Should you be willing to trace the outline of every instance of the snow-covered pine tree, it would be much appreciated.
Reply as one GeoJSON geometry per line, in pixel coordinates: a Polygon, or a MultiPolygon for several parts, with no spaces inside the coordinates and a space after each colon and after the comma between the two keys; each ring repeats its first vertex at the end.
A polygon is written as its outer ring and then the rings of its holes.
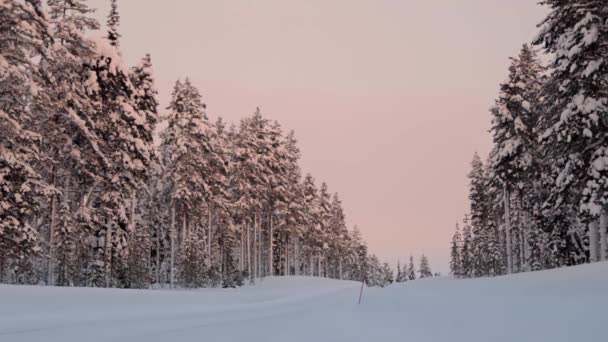
{"type": "Polygon", "coordinates": [[[285,193],[285,200],[281,202],[278,210],[280,219],[285,227],[283,235],[280,242],[283,246],[282,250],[284,255],[283,264],[284,271],[283,274],[288,275],[292,273],[292,267],[294,275],[300,275],[303,232],[306,222],[304,214],[305,206],[302,182],[301,171],[298,163],[300,156],[300,152],[295,137],[295,133],[292,131],[286,136],[284,144],[286,158],[287,186],[285,193]]]}
{"type": "Polygon", "coordinates": [[[308,259],[305,263],[306,274],[310,276],[314,276],[315,265],[315,259],[317,251],[322,242],[318,234],[319,210],[318,202],[319,198],[318,191],[313,176],[307,173],[303,182],[304,204],[304,209],[305,227],[303,235],[303,239],[304,249],[303,247],[304,256],[308,259]]]}
{"type": "Polygon", "coordinates": [[[455,232],[452,238],[451,246],[450,261],[450,270],[452,275],[457,278],[462,277],[463,272],[462,265],[462,258],[461,254],[462,248],[462,239],[459,228],[458,224],[456,224],[455,232]]]}
{"type": "Polygon", "coordinates": [[[469,223],[468,215],[466,215],[463,221],[463,231],[462,246],[460,254],[462,259],[462,265],[461,263],[463,277],[474,277],[474,269],[472,245],[472,236],[471,229],[469,223]]]}
{"type": "Polygon", "coordinates": [[[99,285],[102,281],[107,287],[116,281],[112,274],[113,260],[118,260],[124,265],[123,250],[126,246],[129,234],[130,213],[136,191],[144,187],[149,174],[149,168],[155,154],[152,136],[154,128],[147,119],[146,114],[139,111],[133,96],[135,90],[129,79],[129,71],[124,64],[116,46],[112,46],[107,40],[102,39],[96,42],[96,55],[86,66],[89,76],[86,84],[90,99],[95,102],[95,120],[92,126],[96,136],[100,138],[97,148],[99,152],[97,179],[99,193],[95,200],[100,222],[96,229],[96,261],[94,265],[94,284],[99,285]]]}
{"type": "Polygon", "coordinates": [[[409,280],[415,280],[416,278],[416,273],[413,256],[410,255],[408,268],[407,269],[407,276],[409,280]]]}
{"type": "Polygon", "coordinates": [[[400,263],[400,261],[398,261],[397,266],[397,271],[395,279],[396,284],[397,283],[401,283],[403,280],[401,268],[400,263]]]}
{"type": "Polygon", "coordinates": [[[555,86],[544,94],[552,104],[543,120],[547,121],[547,131],[543,133],[543,143],[551,153],[553,162],[561,166],[555,182],[552,198],[555,208],[573,194],[582,194],[580,199],[581,221],[588,222],[589,250],[589,260],[594,261],[607,259],[607,237],[608,169],[605,162],[608,149],[608,143],[604,140],[607,127],[605,118],[608,114],[608,65],[605,60],[608,53],[608,14],[606,2],[602,0],[578,0],[570,1],[546,0],[541,3],[548,6],[551,11],[543,22],[535,44],[542,47],[553,59],[550,64],[551,70],[548,83],[555,86]]]}
{"type": "Polygon", "coordinates": [[[42,137],[29,128],[35,126],[30,108],[39,90],[43,90],[46,82],[42,79],[37,58],[44,60],[47,49],[52,40],[48,33],[48,23],[37,1],[21,1],[5,0],[0,2],[0,93],[0,137],[0,217],[0,281],[7,279],[9,268],[20,280],[29,280],[19,276],[19,272],[25,274],[24,266],[31,261],[30,257],[39,252],[37,231],[32,225],[32,215],[38,210],[41,196],[51,191],[34,165],[42,160],[42,156],[38,147],[42,137]]]}
{"type": "Polygon", "coordinates": [[[194,242],[190,241],[191,244],[204,245],[207,255],[208,251],[209,236],[204,236],[200,231],[203,225],[208,228],[208,224],[203,223],[208,216],[208,212],[205,208],[211,196],[211,182],[216,166],[223,163],[216,153],[212,144],[213,128],[210,124],[205,112],[206,107],[198,90],[187,78],[183,83],[179,81],[176,82],[169,107],[168,126],[162,134],[161,150],[163,154],[164,165],[169,173],[171,208],[176,215],[171,224],[172,235],[179,251],[187,238],[191,240],[204,237],[203,241],[194,242]],[[197,234],[190,234],[191,230],[197,234]]]}
{"type": "Polygon", "coordinates": [[[347,269],[349,275],[348,279],[359,281],[366,281],[367,267],[368,269],[367,260],[367,247],[362,237],[358,227],[354,226],[352,230],[348,232],[350,237],[349,239],[350,243],[349,250],[349,261],[347,269]]]}
{"type": "Polygon", "coordinates": [[[428,258],[423,254],[421,257],[420,261],[419,270],[419,275],[421,279],[423,278],[432,277],[433,275],[428,260],[428,258]]]}
{"type": "Polygon", "coordinates": [[[488,223],[490,217],[489,202],[486,191],[487,181],[483,164],[479,156],[476,152],[471,163],[471,170],[468,176],[470,183],[469,199],[470,201],[470,221],[472,229],[472,236],[471,247],[473,258],[474,276],[488,275],[491,273],[488,260],[489,254],[489,241],[493,234],[488,223]]]}
{"type": "Polygon", "coordinates": [[[119,47],[119,40],[121,36],[118,30],[118,27],[120,23],[120,16],[119,16],[117,0],[110,0],[111,6],[107,21],[108,36],[107,37],[111,45],[115,47],[119,47]]]}
{"type": "Polygon", "coordinates": [[[394,282],[394,275],[393,270],[388,263],[384,262],[382,266],[382,275],[383,273],[382,287],[386,287],[394,282]]]}
{"type": "Polygon", "coordinates": [[[502,185],[505,205],[516,201],[517,206],[512,208],[505,208],[505,216],[510,215],[506,218],[507,270],[510,274],[513,270],[513,244],[519,245],[523,257],[519,258],[524,270],[527,268],[528,236],[532,227],[532,203],[534,172],[534,162],[537,151],[537,128],[540,91],[543,84],[543,68],[534,50],[527,45],[523,45],[518,58],[511,58],[508,80],[501,85],[500,94],[495,106],[491,111],[493,116],[492,125],[493,138],[495,146],[490,163],[490,177],[495,177],[502,185]],[[520,217],[517,229],[522,241],[512,241],[512,217],[520,217]]]}
{"type": "Polygon", "coordinates": [[[95,19],[89,17],[93,11],[82,0],[49,0],[50,26],[55,42],[53,48],[47,50],[51,57],[39,66],[49,82],[33,108],[38,117],[36,129],[44,137],[41,149],[48,161],[42,169],[45,179],[55,188],[55,193],[47,199],[47,209],[44,214],[44,235],[48,237],[48,257],[47,284],[68,285],[86,285],[85,277],[82,272],[75,272],[76,268],[85,269],[90,260],[86,246],[74,246],[73,241],[87,241],[90,237],[85,228],[90,226],[92,216],[86,215],[92,211],[82,207],[91,204],[90,199],[94,192],[92,185],[96,182],[99,158],[106,159],[99,148],[101,137],[97,136],[94,125],[96,108],[87,89],[88,71],[84,66],[95,58],[95,43],[85,36],[87,31],[97,29],[99,25],[95,19]],[[54,267],[62,268],[61,281],[55,283],[54,267]],[[55,258],[55,249],[62,254],[61,259],[55,258]],[[68,251],[75,255],[67,255],[68,251]]]}
{"type": "Polygon", "coordinates": [[[334,193],[330,207],[331,217],[328,232],[328,248],[329,246],[328,258],[329,276],[338,279],[343,279],[343,259],[346,252],[348,241],[348,230],[346,226],[344,211],[342,207],[342,202],[337,193],[334,193]]]}
{"type": "Polygon", "coordinates": [[[177,266],[177,278],[180,286],[186,288],[199,288],[208,285],[209,281],[207,277],[208,273],[208,269],[206,265],[208,264],[206,253],[205,238],[200,229],[191,229],[183,242],[179,255],[177,266]]]}
{"type": "Polygon", "coordinates": [[[329,250],[328,238],[330,234],[330,226],[332,218],[331,197],[327,185],[324,181],[320,186],[318,200],[319,224],[317,232],[316,230],[318,244],[317,247],[316,252],[318,264],[318,275],[326,277],[328,276],[327,258],[329,250]]]}

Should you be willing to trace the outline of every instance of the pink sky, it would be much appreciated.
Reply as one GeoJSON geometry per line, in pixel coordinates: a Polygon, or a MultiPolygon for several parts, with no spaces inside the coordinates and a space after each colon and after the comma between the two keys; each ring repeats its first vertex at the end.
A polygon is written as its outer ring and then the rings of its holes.
{"type": "MultiPolygon", "coordinates": [[[[302,167],[320,182],[326,180],[332,192],[338,192],[343,200],[349,225],[359,225],[372,251],[387,261],[405,260],[409,255],[427,254],[436,271],[448,271],[449,243],[455,224],[468,211],[468,168],[474,150],[485,155],[491,146],[489,109],[507,72],[508,57],[517,54],[522,44],[533,38],[546,10],[531,0],[268,0],[203,1],[199,0],[119,0],[123,54],[127,62],[133,64],[146,53],[151,53],[162,104],[166,106],[175,79],[187,76],[202,91],[211,119],[221,116],[235,123],[259,106],[267,117],[278,120],[286,130],[295,129],[303,155],[302,167]]],[[[109,4],[108,0],[89,0],[90,5],[99,9],[97,15],[104,23],[109,4]]]]}

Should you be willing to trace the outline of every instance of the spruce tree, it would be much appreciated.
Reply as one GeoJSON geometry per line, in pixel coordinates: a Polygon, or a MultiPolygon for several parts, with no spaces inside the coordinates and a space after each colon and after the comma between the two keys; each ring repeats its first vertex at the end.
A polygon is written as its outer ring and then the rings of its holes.
{"type": "Polygon", "coordinates": [[[118,10],[117,0],[110,0],[111,6],[107,21],[108,36],[107,37],[111,45],[115,47],[119,47],[119,40],[121,36],[118,30],[118,27],[120,23],[120,18],[118,10]]]}
{"type": "Polygon", "coordinates": [[[462,239],[460,233],[458,224],[456,224],[456,229],[454,234],[452,238],[451,246],[450,263],[450,270],[452,275],[457,278],[461,277],[463,272],[462,267],[462,258],[461,254],[462,246],[462,239]]]}
{"type": "Polygon", "coordinates": [[[29,128],[37,125],[29,109],[37,95],[35,89],[44,89],[45,83],[38,67],[33,60],[37,58],[47,58],[44,54],[52,39],[48,34],[48,23],[37,2],[8,0],[0,2],[0,89],[2,93],[0,98],[0,171],[0,235],[0,281],[3,281],[9,267],[18,273],[24,271],[24,263],[30,262],[30,257],[39,252],[37,231],[31,224],[33,214],[38,211],[41,197],[54,191],[45,184],[39,171],[35,168],[35,164],[41,162],[43,157],[38,147],[43,137],[29,128]],[[22,261],[19,265],[13,262],[22,261]]]}
{"type": "Polygon", "coordinates": [[[543,22],[535,44],[543,48],[544,52],[552,56],[551,71],[544,94],[551,104],[544,118],[546,130],[542,135],[544,145],[554,164],[559,166],[555,178],[555,185],[552,191],[551,202],[556,209],[563,202],[569,202],[572,195],[580,205],[581,221],[589,223],[588,229],[590,261],[604,260],[607,256],[606,228],[608,224],[605,207],[608,202],[608,169],[605,165],[608,146],[604,139],[604,133],[607,128],[604,118],[608,115],[608,64],[604,61],[608,51],[608,37],[605,33],[608,29],[606,4],[604,0],[572,1],[546,0],[541,3],[548,6],[551,11],[543,22]],[[598,219],[602,215],[601,228],[598,227],[598,219]]]}
{"type": "Polygon", "coordinates": [[[423,278],[432,277],[433,275],[427,257],[423,254],[420,259],[419,274],[421,279],[423,278]]]}
{"type": "Polygon", "coordinates": [[[509,215],[506,228],[507,246],[508,272],[513,271],[512,260],[513,244],[511,240],[512,236],[513,221],[519,217],[517,228],[522,241],[516,245],[525,247],[521,252],[523,269],[527,268],[527,251],[528,237],[532,228],[532,216],[535,172],[539,166],[533,162],[537,159],[537,133],[538,129],[540,93],[543,82],[542,74],[544,70],[534,50],[527,45],[523,45],[518,58],[511,58],[508,80],[500,86],[500,94],[495,106],[491,111],[493,115],[493,125],[492,129],[495,146],[490,163],[490,177],[494,177],[502,186],[503,204],[511,206],[514,201],[518,206],[506,208],[505,215],[509,215]]]}
{"type": "Polygon", "coordinates": [[[401,283],[402,281],[402,273],[400,263],[398,260],[397,267],[397,272],[395,280],[396,283],[401,283]]]}
{"type": "Polygon", "coordinates": [[[473,243],[471,229],[469,223],[468,217],[467,215],[463,221],[463,237],[461,253],[462,263],[462,276],[467,277],[474,277],[474,269],[472,243],[473,243]]]}
{"type": "Polygon", "coordinates": [[[416,271],[415,269],[413,256],[410,255],[408,268],[407,271],[407,276],[409,280],[415,280],[416,278],[416,271]]]}

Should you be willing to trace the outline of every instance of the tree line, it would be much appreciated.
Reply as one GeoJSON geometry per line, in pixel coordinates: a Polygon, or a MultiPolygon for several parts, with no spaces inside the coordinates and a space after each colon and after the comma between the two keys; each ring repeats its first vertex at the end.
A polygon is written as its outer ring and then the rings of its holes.
{"type": "Polygon", "coordinates": [[[383,268],[369,251],[357,228],[348,229],[340,196],[331,193],[326,183],[317,184],[311,174],[303,175],[299,165],[300,153],[295,135],[267,118],[258,110],[235,125],[209,118],[200,92],[187,78],[176,81],[167,111],[160,112],[151,56],[146,54],[138,65],[129,67],[122,61],[117,0],[112,0],[105,37],[95,39],[88,36],[100,27],[83,0],[0,0],[0,282],[65,286],[144,288],[153,284],[185,287],[236,286],[266,276],[304,275],[368,281],[368,285],[378,285],[374,278],[383,268]],[[154,138],[159,121],[168,123],[157,142],[154,138]]]}
{"type": "Polygon", "coordinates": [[[525,44],[518,56],[511,59],[507,80],[502,84],[495,105],[491,108],[493,147],[485,163],[476,153],[471,164],[469,194],[470,211],[462,223],[462,230],[457,226],[451,245],[451,273],[458,277],[490,276],[546,269],[606,260],[608,255],[608,59],[608,2],[601,0],[546,0],[541,3],[549,8],[549,13],[539,26],[539,31],[531,46],[525,44]],[[541,54],[550,60],[548,64],[542,63],[541,54]]]}

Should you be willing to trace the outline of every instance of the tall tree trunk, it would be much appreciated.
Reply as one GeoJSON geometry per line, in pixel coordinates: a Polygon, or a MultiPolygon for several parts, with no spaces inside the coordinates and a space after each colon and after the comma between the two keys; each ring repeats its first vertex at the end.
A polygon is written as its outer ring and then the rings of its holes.
{"type": "Polygon", "coordinates": [[[599,261],[599,230],[598,228],[599,224],[598,219],[595,219],[588,225],[589,229],[589,242],[590,244],[589,248],[590,262],[595,262],[599,261]]]}
{"type": "Polygon", "coordinates": [[[174,288],[175,258],[175,234],[176,236],[175,227],[175,205],[171,204],[171,219],[170,234],[169,232],[170,238],[170,288],[174,288]]]}
{"type": "Polygon", "coordinates": [[[600,260],[603,261],[608,260],[608,212],[604,209],[601,214],[600,221],[599,231],[600,245],[600,260]]]}
{"type": "Polygon", "coordinates": [[[289,257],[289,238],[290,237],[286,236],[284,245],[285,249],[285,269],[284,276],[292,275],[291,274],[290,270],[289,257]]]}
{"type": "Polygon", "coordinates": [[[104,265],[105,287],[110,287],[110,275],[111,271],[112,253],[112,232],[113,224],[110,222],[106,224],[106,232],[104,252],[104,265]]]}
{"type": "Polygon", "coordinates": [[[250,232],[249,225],[247,221],[245,221],[246,232],[247,246],[246,245],[247,251],[247,265],[248,275],[251,279],[252,272],[251,267],[251,253],[250,236],[250,232]]]}
{"type": "Polygon", "coordinates": [[[160,285],[161,279],[161,269],[160,260],[161,240],[161,236],[162,228],[156,232],[156,258],[155,262],[156,266],[156,275],[155,273],[156,279],[156,283],[160,285]]]}
{"type": "Polygon", "coordinates": [[[268,221],[269,219],[269,244],[268,259],[269,261],[268,266],[269,264],[268,276],[273,276],[274,272],[273,261],[273,230],[273,219],[272,210],[269,210],[268,221]]]}
{"type": "Polygon", "coordinates": [[[320,277],[322,276],[321,267],[321,256],[319,253],[318,258],[318,276],[320,277]]]}
{"type": "Polygon", "coordinates": [[[257,233],[257,216],[255,212],[254,214],[253,229],[253,249],[254,265],[253,263],[254,271],[254,276],[253,278],[257,279],[259,274],[258,271],[258,255],[257,242],[258,238],[257,233]]]}
{"type": "Polygon", "coordinates": [[[184,245],[188,237],[188,235],[187,228],[188,230],[187,217],[186,210],[184,210],[182,217],[182,239],[179,247],[180,251],[181,249],[184,245]]]}
{"type": "Polygon", "coordinates": [[[310,266],[309,272],[310,274],[310,276],[314,276],[314,255],[315,254],[311,253],[309,262],[310,266]]]}
{"type": "Polygon", "coordinates": [[[246,261],[246,241],[245,239],[247,226],[245,221],[244,220],[241,224],[241,253],[240,251],[241,266],[240,270],[242,273],[245,269],[246,261]]]}
{"type": "Polygon", "coordinates": [[[507,270],[507,274],[511,274],[513,270],[513,263],[512,254],[511,239],[510,216],[510,208],[509,193],[505,185],[503,190],[504,208],[505,221],[506,241],[507,270]]]}
{"type": "MultiPolygon", "coordinates": [[[[57,196],[53,192],[51,200],[51,206],[49,234],[49,257],[48,266],[47,285],[51,286],[54,285],[54,264],[55,260],[54,251],[55,250],[54,245],[55,244],[54,239],[55,232],[56,218],[57,196]]],[[[54,189],[56,185],[56,172],[53,166],[52,177],[52,185],[54,189]]]]}
{"type": "Polygon", "coordinates": [[[343,280],[343,276],[342,263],[342,258],[340,255],[339,260],[339,279],[342,280],[343,280]]]}
{"type": "Polygon", "coordinates": [[[263,270],[262,253],[263,240],[262,237],[262,221],[263,221],[262,217],[259,217],[258,224],[258,230],[257,228],[258,236],[258,258],[257,262],[258,270],[258,277],[261,278],[264,276],[263,270]]]}
{"type": "Polygon", "coordinates": [[[296,236],[294,239],[294,274],[295,276],[299,276],[299,253],[298,248],[299,242],[299,238],[296,236]]]}
{"type": "Polygon", "coordinates": [[[523,234],[524,256],[524,262],[526,271],[527,271],[531,270],[531,266],[530,268],[529,261],[531,256],[531,252],[529,242],[529,237],[532,226],[531,214],[528,210],[524,210],[525,224],[523,234]]]}
{"type": "Polygon", "coordinates": [[[207,251],[209,263],[209,265],[207,266],[211,267],[211,263],[212,251],[211,247],[212,243],[212,204],[210,203],[208,207],[208,242],[207,251]]]}

